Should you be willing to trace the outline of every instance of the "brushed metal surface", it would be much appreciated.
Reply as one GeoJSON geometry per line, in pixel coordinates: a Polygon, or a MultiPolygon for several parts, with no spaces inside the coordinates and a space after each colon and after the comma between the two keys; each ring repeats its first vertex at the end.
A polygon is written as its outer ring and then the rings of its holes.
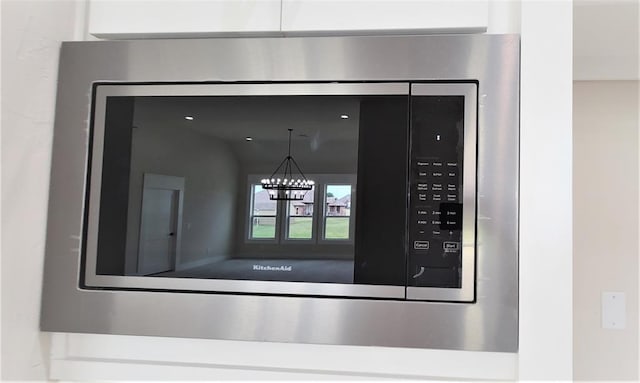
{"type": "Polygon", "coordinates": [[[289,83],[219,84],[171,84],[135,85],[129,86],[125,84],[111,85],[107,83],[98,87],[98,95],[104,103],[104,98],[110,96],[247,96],[276,95],[280,96],[291,95],[398,95],[409,94],[409,83],[403,83],[289,83]]]}
{"type": "Polygon", "coordinates": [[[462,302],[472,302],[475,297],[475,253],[476,237],[475,233],[476,213],[476,165],[477,115],[477,85],[472,83],[456,83],[452,84],[412,84],[410,94],[420,96],[464,96],[464,125],[463,129],[464,135],[463,175],[462,248],[462,265],[461,288],[407,287],[406,295],[407,299],[424,300],[438,300],[462,302]]]}
{"type": "Polygon", "coordinates": [[[516,352],[518,345],[518,259],[517,255],[518,233],[519,36],[478,35],[452,36],[416,36],[223,39],[75,42],[62,44],[56,111],[41,320],[41,328],[46,331],[102,333],[334,344],[366,345],[516,352]],[[420,81],[425,80],[478,80],[478,117],[476,263],[476,302],[458,303],[244,295],[151,291],[90,290],[79,288],[80,253],[86,184],[92,82],[128,82],[283,81],[420,81]]]}

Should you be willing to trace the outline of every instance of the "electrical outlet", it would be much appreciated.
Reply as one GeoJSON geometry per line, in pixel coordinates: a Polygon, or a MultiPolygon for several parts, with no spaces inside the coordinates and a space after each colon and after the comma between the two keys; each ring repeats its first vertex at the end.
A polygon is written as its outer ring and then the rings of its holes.
{"type": "Polygon", "coordinates": [[[621,292],[602,292],[602,328],[609,329],[625,329],[626,325],[626,300],[625,293],[621,292]]]}

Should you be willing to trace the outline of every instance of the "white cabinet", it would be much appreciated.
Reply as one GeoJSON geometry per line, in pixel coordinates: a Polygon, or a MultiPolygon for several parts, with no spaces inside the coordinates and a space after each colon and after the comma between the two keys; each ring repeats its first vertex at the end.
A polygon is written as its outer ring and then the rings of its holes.
{"type": "Polygon", "coordinates": [[[110,39],[128,38],[191,37],[238,35],[268,36],[273,35],[381,34],[433,33],[446,32],[486,32],[489,21],[489,0],[263,0],[89,0],[88,32],[93,36],[110,39]]]}
{"type": "Polygon", "coordinates": [[[340,33],[363,34],[375,31],[379,33],[409,33],[413,31],[433,32],[485,32],[488,25],[488,0],[320,0],[282,0],[282,31],[286,34],[336,34],[340,33]]]}
{"type": "Polygon", "coordinates": [[[279,33],[281,4],[281,0],[217,0],[213,1],[191,0],[170,1],[166,0],[89,0],[89,11],[88,30],[91,35],[102,38],[190,37],[199,37],[220,34],[260,34],[279,33]]]}

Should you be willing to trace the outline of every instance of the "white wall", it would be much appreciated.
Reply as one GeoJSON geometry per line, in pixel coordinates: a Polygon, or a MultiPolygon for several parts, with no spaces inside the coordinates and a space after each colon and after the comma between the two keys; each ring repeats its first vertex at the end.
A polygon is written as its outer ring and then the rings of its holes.
{"type": "Polygon", "coordinates": [[[50,160],[59,49],[60,40],[74,40],[76,3],[72,1],[2,1],[2,8],[2,345],[2,379],[18,379],[45,380],[47,376],[49,334],[40,333],[38,329],[50,166],[50,160]]]}
{"type": "Polygon", "coordinates": [[[638,229],[638,170],[638,152],[640,92],[640,81],[593,81],[574,83],[574,277],[574,375],[576,379],[615,380],[623,379],[638,380],[638,229]],[[601,328],[601,292],[622,292],[626,293],[626,328],[618,330],[601,328]]]}
{"type": "MultiPolygon", "coordinates": [[[[52,343],[51,378],[84,380],[179,377],[219,378],[352,377],[450,377],[480,379],[544,378],[565,380],[571,378],[571,286],[571,131],[571,6],[567,1],[524,2],[519,8],[496,0],[490,9],[491,33],[514,32],[522,19],[522,116],[521,271],[520,354],[476,353],[428,350],[328,346],[89,335],[55,335],[52,343]],[[550,217],[556,217],[551,233],[549,227],[550,217]],[[546,280],[553,280],[554,284],[540,284],[546,280]],[[539,58],[553,56],[553,61],[539,58]]],[[[3,69],[8,45],[23,51],[31,64],[11,61],[11,85],[3,88],[3,101],[9,93],[18,110],[3,126],[11,125],[11,152],[6,157],[3,149],[3,181],[8,178],[15,189],[7,194],[3,183],[3,204],[21,208],[3,216],[13,227],[7,247],[3,242],[3,328],[9,331],[9,339],[3,339],[3,363],[10,371],[5,377],[43,379],[45,368],[32,366],[44,363],[46,350],[38,345],[37,325],[46,204],[52,110],[54,102],[55,73],[42,71],[41,66],[55,68],[58,50],[47,49],[47,42],[73,38],[73,13],[72,6],[62,2],[20,2],[8,7],[14,9],[7,17],[3,8],[3,32],[8,21],[13,46],[5,44],[3,33],[3,69]],[[48,85],[35,96],[31,89],[40,84],[48,85]],[[6,177],[5,164],[12,169],[11,178],[6,177]],[[37,101],[39,109],[23,107],[37,101]],[[24,244],[35,243],[40,245],[25,250],[24,244]],[[32,139],[42,133],[45,142],[32,139]],[[8,310],[14,317],[5,322],[8,310]],[[23,170],[31,164],[28,174],[23,170]]]]}
{"type": "Polygon", "coordinates": [[[638,139],[640,104],[638,84],[640,77],[640,2],[636,0],[574,0],[574,80],[580,80],[574,86],[574,186],[574,276],[574,374],[577,379],[611,380],[616,379],[638,379],[639,352],[638,331],[638,269],[638,139]],[[622,330],[601,329],[601,295],[603,291],[625,292],[627,305],[626,328],[622,330]]]}
{"type": "Polygon", "coordinates": [[[574,45],[573,49],[574,63],[574,80],[636,80],[640,78],[640,1],[634,0],[574,0],[574,45]]]}
{"type": "Polygon", "coordinates": [[[185,183],[180,263],[177,267],[182,268],[226,257],[231,253],[235,236],[235,208],[238,201],[238,163],[228,144],[223,141],[183,127],[164,125],[158,125],[148,122],[154,109],[142,99],[135,102],[134,123],[135,127],[132,132],[132,148],[127,231],[127,270],[130,274],[135,268],[138,251],[143,183],[143,174],[148,173],[184,177],[185,183]]]}

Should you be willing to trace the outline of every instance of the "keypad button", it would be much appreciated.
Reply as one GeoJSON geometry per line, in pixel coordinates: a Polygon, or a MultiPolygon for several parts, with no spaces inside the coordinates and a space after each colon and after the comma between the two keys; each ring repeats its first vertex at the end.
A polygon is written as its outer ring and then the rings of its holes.
{"type": "Polygon", "coordinates": [[[459,251],[460,247],[460,242],[452,241],[446,241],[444,242],[443,243],[443,250],[446,252],[454,252],[459,251]]]}
{"type": "Polygon", "coordinates": [[[450,231],[456,230],[457,231],[462,229],[462,204],[458,203],[450,202],[446,202],[441,204],[440,205],[440,210],[442,213],[441,218],[442,224],[441,229],[445,230],[450,231]]]}

